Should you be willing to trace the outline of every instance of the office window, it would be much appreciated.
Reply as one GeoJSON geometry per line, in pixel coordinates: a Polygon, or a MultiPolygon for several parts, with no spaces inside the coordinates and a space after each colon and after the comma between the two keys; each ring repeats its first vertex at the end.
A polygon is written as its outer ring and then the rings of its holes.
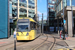
{"type": "Polygon", "coordinates": [[[12,0],[12,5],[13,5],[17,6],[17,0],[12,0]]]}
{"type": "Polygon", "coordinates": [[[27,0],[19,0],[19,6],[26,7],[27,7],[27,0]]]}
{"type": "Polygon", "coordinates": [[[23,3],[27,3],[27,0],[19,0],[19,2],[23,3]]]}
{"type": "Polygon", "coordinates": [[[52,0],[48,0],[48,3],[51,3],[52,0]]]}
{"type": "Polygon", "coordinates": [[[35,5],[29,4],[28,3],[28,7],[34,9],[35,7],[35,5]]]}
{"type": "Polygon", "coordinates": [[[17,7],[13,7],[12,10],[12,15],[13,17],[17,17],[17,7]]]}
{"type": "Polygon", "coordinates": [[[9,2],[9,16],[11,19],[12,15],[12,2],[9,2]]]}
{"type": "Polygon", "coordinates": [[[35,3],[35,1],[33,0],[28,0],[28,4],[30,4],[34,5],[35,3]]]}
{"type": "Polygon", "coordinates": [[[55,4],[55,1],[52,1],[53,4],[55,4]]]}
{"type": "Polygon", "coordinates": [[[19,12],[20,15],[18,16],[23,17],[27,17],[27,9],[20,8],[19,10],[20,14],[19,12]]]}
{"type": "Polygon", "coordinates": [[[32,18],[33,18],[35,14],[35,10],[30,10],[29,8],[28,12],[28,16],[32,18]]]}

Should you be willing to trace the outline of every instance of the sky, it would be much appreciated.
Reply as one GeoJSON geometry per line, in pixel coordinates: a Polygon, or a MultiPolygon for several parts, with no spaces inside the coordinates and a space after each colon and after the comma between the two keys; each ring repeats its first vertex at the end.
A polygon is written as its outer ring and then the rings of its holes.
{"type": "Polygon", "coordinates": [[[37,0],[37,11],[39,16],[39,20],[41,20],[42,18],[42,12],[43,14],[44,19],[43,17],[43,19],[46,20],[47,18],[47,0],[37,0]]]}

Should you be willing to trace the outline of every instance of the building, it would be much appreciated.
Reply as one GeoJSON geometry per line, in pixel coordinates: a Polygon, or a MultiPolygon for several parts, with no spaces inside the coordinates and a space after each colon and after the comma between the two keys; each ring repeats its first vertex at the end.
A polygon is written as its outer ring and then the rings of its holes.
{"type": "MultiPolygon", "coordinates": [[[[60,24],[59,20],[61,20],[61,23],[64,23],[64,26],[65,30],[67,31],[68,35],[72,37],[73,36],[75,35],[75,0],[56,0],[55,6],[56,16],[58,23],[58,29],[59,27],[59,22],[60,24]],[[64,20],[63,21],[63,19],[64,19],[64,20]],[[64,22],[64,21],[65,21],[66,22],[64,22]]],[[[59,28],[58,31],[59,33],[59,28]]]]}
{"type": "Polygon", "coordinates": [[[18,13],[18,18],[22,17],[26,17],[35,18],[35,17],[37,14],[37,0],[17,0],[19,1],[15,0],[12,0],[12,15],[13,17],[17,17],[17,6],[19,6],[19,12],[18,10],[19,15],[18,13]],[[18,5],[18,3],[19,3],[19,4],[18,5]]]}
{"type": "Polygon", "coordinates": [[[50,30],[48,30],[54,32],[56,28],[55,21],[55,0],[47,0],[47,22],[50,30]],[[51,30],[51,28],[52,28],[52,29],[51,30]]]}
{"type": "Polygon", "coordinates": [[[10,28],[11,30],[10,31],[14,28],[16,27],[16,22],[17,18],[21,18],[28,17],[33,18],[36,22],[38,20],[37,17],[37,0],[9,0],[9,9],[10,7],[9,11],[10,13],[9,14],[10,18],[9,16],[10,20],[10,28]]]}
{"type": "Polygon", "coordinates": [[[6,38],[10,37],[9,28],[10,24],[9,26],[9,14],[8,16],[9,11],[8,0],[0,0],[0,4],[1,2],[0,7],[0,40],[2,38],[6,38]]]}

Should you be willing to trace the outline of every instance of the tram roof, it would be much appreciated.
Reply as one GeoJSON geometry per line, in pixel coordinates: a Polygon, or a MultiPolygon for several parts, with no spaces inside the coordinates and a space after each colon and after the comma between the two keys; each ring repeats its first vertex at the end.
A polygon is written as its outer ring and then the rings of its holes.
{"type": "Polygon", "coordinates": [[[36,22],[34,19],[26,17],[27,18],[18,18],[21,19],[28,19],[33,22],[36,22]]]}

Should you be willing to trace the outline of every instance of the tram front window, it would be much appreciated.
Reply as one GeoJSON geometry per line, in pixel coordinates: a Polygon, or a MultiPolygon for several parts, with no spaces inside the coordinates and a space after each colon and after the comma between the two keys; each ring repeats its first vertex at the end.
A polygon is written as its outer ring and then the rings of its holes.
{"type": "Polygon", "coordinates": [[[28,31],[28,25],[18,25],[18,31],[23,32],[28,31]]]}

